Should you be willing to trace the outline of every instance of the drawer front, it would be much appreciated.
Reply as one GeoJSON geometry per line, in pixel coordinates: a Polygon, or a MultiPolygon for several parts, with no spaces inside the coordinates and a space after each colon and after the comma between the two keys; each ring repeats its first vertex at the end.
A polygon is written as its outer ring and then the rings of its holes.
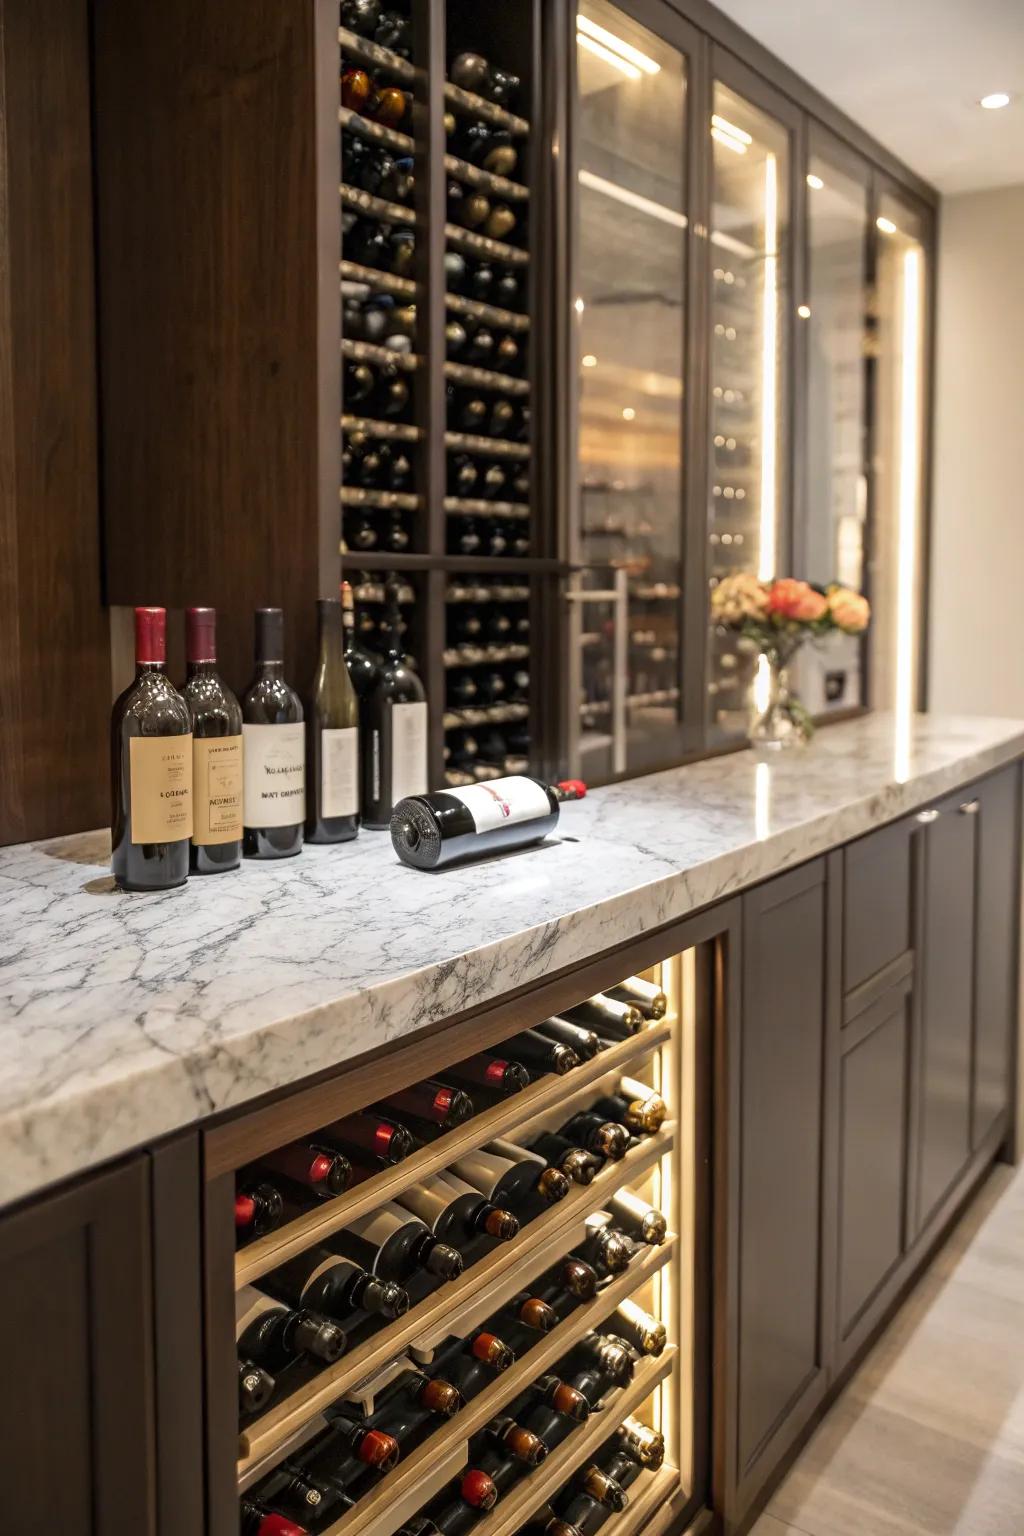
{"type": "Polygon", "coordinates": [[[844,853],[844,889],[843,986],[844,994],[863,984],[911,948],[911,821],[904,820],[883,828],[848,846],[844,853]]]}

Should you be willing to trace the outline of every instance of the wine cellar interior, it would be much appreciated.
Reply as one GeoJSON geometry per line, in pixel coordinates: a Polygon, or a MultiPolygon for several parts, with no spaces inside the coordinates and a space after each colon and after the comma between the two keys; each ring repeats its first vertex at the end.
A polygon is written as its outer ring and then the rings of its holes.
{"type": "Polygon", "coordinates": [[[617,1536],[669,1528],[694,1495],[694,1426],[707,1411],[696,1343],[699,1251],[697,1138],[710,1022],[699,1003],[712,946],[698,946],[529,1028],[495,1040],[470,1020],[462,1060],[394,1057],[379,1074],[378,1099],[363,1106],[343,1077],[309,1104],[301,1094],[242,1133],[246,1164],[222,1176],[212,1204],[229,1220],[233,1200],[239,1246],[234,1262],[237,1360],[218,1345],[218,1359],[238,1391],[221,1382],[221,1398],[239,1401],[237,1486],[243,1520],[272,1510],[318,1536],[388,1536],[428,1518],[427,1531],[515,1534],[562,1514],[573,1532],[572,1500],[589,1500],[584,1528],[617,1536]],[[304,1333],[266,1335],[267,1315],[304,1333]],[[397,1228],[402,1253],[383,1250],[397,1228]]]}

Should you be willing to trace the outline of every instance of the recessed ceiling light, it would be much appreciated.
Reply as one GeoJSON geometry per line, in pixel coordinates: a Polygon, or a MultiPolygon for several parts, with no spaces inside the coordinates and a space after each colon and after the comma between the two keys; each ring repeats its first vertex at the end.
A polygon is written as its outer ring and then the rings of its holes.
{"type": "Polygon", "coordinates": [[[585,304],[582,297],[578,297],[575,301],[575,305],[574,306],[577,314],[582,315],[585,308],[585,304]]]}
{"type": "Polygon", "coordinates": [[[597,357],[591,354],[587,354],[582,357],[582,367],[592,368],[597,366],[597,357]]]}
{"type": "Polygon", "coordinates": [[[811,173],[806,176],[806,182],[809,187],[815,190],[820,190],[824,188],[824,182],[822,178],[815,174],[811,173]]]}
{"type": "Polygon", "coordinates": [[[991,110],[995,110],[1003,108],[1010,104],[1011,97],[1008,93],[1002,92],[996,92],[987,95],[980,99],[980,106],[985,109],[991,110]]]}
{"type": "Polygon", "coordinates": [[[622,409],[622,416],[625,421],[633,421],[636,416],[635,408],[627,407],[622,409]]]}
{"type": "Polygon", "coordinates": [[[810,318],[811,314],[811,310],[809,306],[805,304],[800,304],[797,308],[797,312],[798,316],[805,319],[810,318]]]}
{"type": "Polygon", "coordinates": [[[876,225],[879,230],[888,235],[894,235],[897,231],[897,226],[893,221],[883,216],[879,216],[876,220],[876,225]]]}

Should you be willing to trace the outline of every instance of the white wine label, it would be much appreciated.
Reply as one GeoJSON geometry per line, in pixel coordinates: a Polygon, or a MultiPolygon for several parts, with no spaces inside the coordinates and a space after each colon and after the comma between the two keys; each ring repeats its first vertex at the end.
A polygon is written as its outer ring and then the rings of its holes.
{"type": "Polygon", "coordinates": [[[369,1214],[350,1223],[350,1229],[359,1237],[379,1248],[394,1232],[413,1219],[407,1212],[392,1202],[386,1202],[369,1214]]]}
{"type": "Polygon", "coordinates": [[[243,724],[244,759],[244,822],[246,827],[259,829],[293,825],[305,820],[305,727],[300,723],[278,725],[243,724]]]}
{"type": "Polygon", "coordinates": [[[251,1286],[246,1286],[236,1293],[235,1301],[236,1311],[236,1340],[258,1318],[269,1311],[277,1310],[281,1304],[251,1286]]]}
{"type": "Polygon", "coordinates": [[[468,1151],[452,1163],[452,1167],[458,1177],[469,1183],[483,1194],[490,1197],[502,1176],[507,1172],[510,1165],[506,1160],[480,1150],[468,1151]]]}
{"type": "Polygon", "coordinates": [[[323,817],[330,818],[354,815],[359,812],[358,771],[358,727],[324,729],[321,734],[321,796],[323,817]]]}
{"type": "Polygon", "coordinates": [[[392,708],[392,774],[391,797],[393,805],[408,796],[426,793],[428,787],[427,764],[427,702],[395,704],[392,708]]]}
{"type": "Polygon", "coordinates": [[[193,830],[192,779],[192,735],[163,737],[132,737],[129,742],[131,806],[131,840],[133,844],[162,844],[190,838],[193,830]]]}
{"type": "Polygon", "coordinates": [[[445,1190],[443,1184],[439,1190],[422,1183],[403,1191],[400,1201],[412,1214],[420,1218],[430,1228],[452,1202],[454,1196],[445,1190]]]}
{"type": "Polygon", "coordinates": [[[510,825],[545,817],[552,813],[546,790],[532,779],[519,776],[510,776],[463,788],[446,788],[444,792],[462,801],[471,812],[477,833],[483,833],[504,825],[510,825]]]}
{"type": "Polygon", "coordinates": [[[242,838],[242,774],[243,752],[241,735],[216,738],[196,738],[193,742],[193,784],[194,818],[193,840],[198,846],[216,845],[238,840],[242,838]]]}

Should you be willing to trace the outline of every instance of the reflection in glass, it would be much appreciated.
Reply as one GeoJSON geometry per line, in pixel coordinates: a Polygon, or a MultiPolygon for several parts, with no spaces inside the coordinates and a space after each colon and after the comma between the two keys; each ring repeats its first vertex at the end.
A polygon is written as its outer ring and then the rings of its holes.
{"type": "MultiPolygon", "coordinates": [[[[721,84],[716,84],[710,130],[713,154],[711,327],[711,489],[709,520],[711,585],[734,571],[753,571],[765,578],[776,574],[783,482],[781,445],[785,428],[784,326],[789,278],[786,259],[787,244],[789,155],[787,130],[773,118],[721,84]]],[[[736,636],[716,628],[711,634],[709,689],[710,722],[729,732],[746,730],[756,658],[737,645],[736,636]]]]}
{"type": "Polygon", "coordinates": [[[584,0],[578,15],[578,240],[576,319],[579,373],[579,513],[573,557],[586,566],[580,589],[610,594],[603,600],[573,604],[579,739],[574,767],[593,780],[671,760],[679,751],[683,377],[685,249],[685,59],[664,41],[605,0],[584,0]]]}
{"type": "MultiPolygon", "coordinates": [[[[807,358],[805,499],[799,575],[822,586],[835,581],[859,591],[864,585],[864,537],[867,509],[865,328],[868,303],[867,185],[844,173],[827,158],[815,154],[810,157],[807,185],[809,259],[806,328],[807,358]]],[[[861,667],[863,641],[838,634],[802,652],[793,679],[802,702],[815,715],[859,705],[863,701],[861,667]]]]}
{"type": "Polygon", "coordinates": [[[895,197],[883,196],[878,208],[876,410],[877,414],[876,493],[871,580],[874,615],[870,638],[873,706],[895,710],[905,732],[917,701],[923,460],[926,275],[922,219],[895,197]]]}

